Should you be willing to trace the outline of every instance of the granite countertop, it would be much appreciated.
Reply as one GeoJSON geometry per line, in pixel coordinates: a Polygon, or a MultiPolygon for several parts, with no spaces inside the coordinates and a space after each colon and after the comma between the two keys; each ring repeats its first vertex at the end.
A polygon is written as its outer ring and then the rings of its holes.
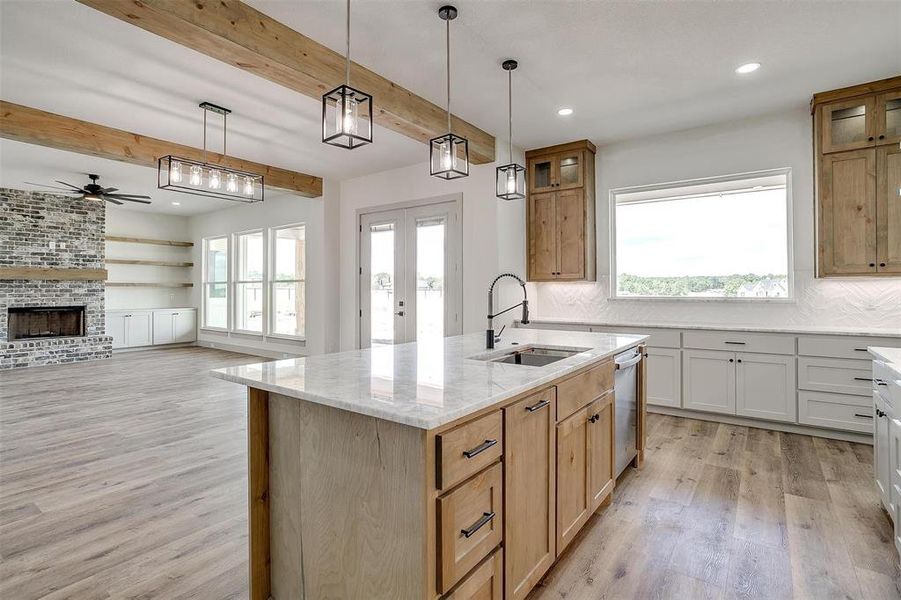
{"type": "MultiPolygon", "coordinates": [[[[856,327],[790,326],[771,326],[728,324],[670,323],[656,323],[652,322],[632,323],[618,323],[583,321],[558,318],[533,318],[530,323],[550,325],[558,324],[587,326],[662,329],[699,330],[732,331],[769,333],[805,334],[828,335],[901,337],[901,329],[856,327]]],[[[517,327],[521,327],[520,322],[516,321],[517,327]]]]}
{"type": "Polygon", "coordinates": [[[585,366],[636,346],[646,340],[648,336],[619,334],[508,328],[494,351],[486,351],[484,333],[462,335],[429,342],[411,343],[232,367],[212,371],[213,376],[244,385],[423,429],[435,428],[571,373],[585,366]],[[542,367],[496,363],[471,357],[500,354],[513,349],[531,345],[579,351],[579,353],[542,367]]]}

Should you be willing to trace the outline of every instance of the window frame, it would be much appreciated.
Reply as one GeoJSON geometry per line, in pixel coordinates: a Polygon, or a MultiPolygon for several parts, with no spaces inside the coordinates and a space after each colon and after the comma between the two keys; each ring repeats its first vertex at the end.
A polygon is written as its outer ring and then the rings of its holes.
{"type": "Polygon", "coordinates": [[[232,255],[231,240],[229,234],[202,237],[202,244],[201,303],[201,329],[210,331],[227,332],[231,330],[231,316],[232,298],[231,281],[232,255]],[[221,327],[207,324],[208,311],[207,307],[208,299],[208,285],[220,285],[224,283],[226,287],[226,327],[221,327]],[[208,281],[208,248],[210,241],[225,239],[226,245],[226,281],[208,281]]]}
{"type": "Polygon", "coordinates": [[[608,301],[673,302],[780,303],[796,303],[794,279],[792,173],[792,167],[779,168],[702,178],[673,181],[647,185],[613,188],[608,191],[609,227],[609,246],[608,301]],[[648,192],[708,184],[726,183],[769,176],[784,176],[786,192],[787,289],[788,294],[785,298],[769,297],[650,296],[630,296],[618,295],[616,254],[617,238],[616,218],[617,196],[639,192],[648,192]]]}
{"type": "Polygon", "coordinates": [[[230,323],[229,332],[248,336],[263,337],[267,331],[268,323],[267,313],[268,301],[267,287],[268,275],[268,252],[264,229],[258,228],[231,233],[232,244],[230,248],[231,268],[230,266],[231,282],[230,290],[233,300],[230,310],[230,323]],[[250,283],[261,283],[262,321],[260,331],[242,329],[237,326],[239,322],[238,313],[237,290],[239,284],[247,284],[250,283]],[[239,279],[240,273],[239,259],[237,255],[240,246],[239,237],[260,233],[262,240],[261,278],[257,280],[247,280],[239,279]]]}
{"type": "Polygon", "coordinates": [[[306,293],[307,248],[305,243],[304,250],[304,278],[296,280],[276,280],[277,275],[275,267],[277,231],[286,229],[303,228],[305,242],[306,240],[306,222],[297,222],[268,228],[268,245],[267,294],[267,317],[266,337],[296,341],[306,341],[307,323],[306,316],[307,302],[306,293]],[[278,283],[301,283],[304,291],[304,332],[301,336],[279,333],[272,330],[276,319],[274,313],[275,309],[274,296],[274,287],[278,283]]]}

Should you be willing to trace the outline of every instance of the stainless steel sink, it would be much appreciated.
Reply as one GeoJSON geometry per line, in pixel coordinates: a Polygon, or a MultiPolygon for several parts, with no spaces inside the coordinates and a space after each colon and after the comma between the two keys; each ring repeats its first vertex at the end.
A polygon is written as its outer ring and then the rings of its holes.
{"type": "Polygon", "coordinates": [[[548,347],[529,346],[521,348],[512,349],[500,354],[494,354],[472,357],[477,360],[501,363],[542,367],[588,350],[588,348],[568,349],[563,349],[548,347]]]}

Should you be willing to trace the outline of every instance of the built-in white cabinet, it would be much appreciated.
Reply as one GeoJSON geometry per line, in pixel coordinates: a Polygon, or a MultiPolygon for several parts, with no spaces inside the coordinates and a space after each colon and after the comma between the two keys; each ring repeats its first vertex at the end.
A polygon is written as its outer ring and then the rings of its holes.
{"type": "Polygon", "coordinates": [[[736,415],[777,421],[796,422],[796,405],[795,358],[791,356],[744,353],[738,353],[733,364],[736,371],[736,415]]]}
{"type": "Polygon", "coordinates": [[[196,311],[184,309],[175,309],[173,310],[154,310],[153,315],[153,345],[191,342],[196,340],[196,311]]]}
{"type": "Polygon", "coordinates": [[[152,337],[152,311],[123,311],[121,312],[108,312],[106,316],[106,324],[107,334],[113,337],[113,349],[133,347],[150,345],[152,337]]]}
{"type": "Polygon", "coordinates": [[[647,403],[659,406],[665,406],[677,408],[681,407],[681,351],[677,348],[648,348],[646,355],[647,359],[647,403]]]}
{"type": "Polygon", "coordinates": [[[683,355],[683,407],[688,409],[729,414],[735,414],[736,400],[735,373],[735,353],[704,350],[684,350],[683,355]]]}
{"type": "Polygon", "coordinates": [[[167,344],[192,342],[196,340],[196,310],[192,308],[182,309],[115,310],[106,311],[106,331],[113,339],[113,349],[130,348],[167,344]]]}

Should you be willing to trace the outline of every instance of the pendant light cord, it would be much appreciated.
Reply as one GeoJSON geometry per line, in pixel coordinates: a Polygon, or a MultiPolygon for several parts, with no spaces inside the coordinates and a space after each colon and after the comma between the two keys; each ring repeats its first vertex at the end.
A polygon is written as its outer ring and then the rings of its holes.
{"type": "Polygon", "coordinates": [[[350,72],[351,68],[350,49],[350,0],[347,0],[346,7],[346,59],[345,82],[348,87],[350,86],[350,72]]]}
{"type": "Polygon", "coordinates": [[[448,133],[452,133],[451,120],[451,92],[450,71],[451,67],[450,50],[450,19],[446,19],[446,57],[447,79],[447,113],[448,133]]]}
{"type": "Polygon", "coordinates": [[[510,162],[514,163],[512,149],[512,69],[508,71],[508,142],[510,162]]]}

